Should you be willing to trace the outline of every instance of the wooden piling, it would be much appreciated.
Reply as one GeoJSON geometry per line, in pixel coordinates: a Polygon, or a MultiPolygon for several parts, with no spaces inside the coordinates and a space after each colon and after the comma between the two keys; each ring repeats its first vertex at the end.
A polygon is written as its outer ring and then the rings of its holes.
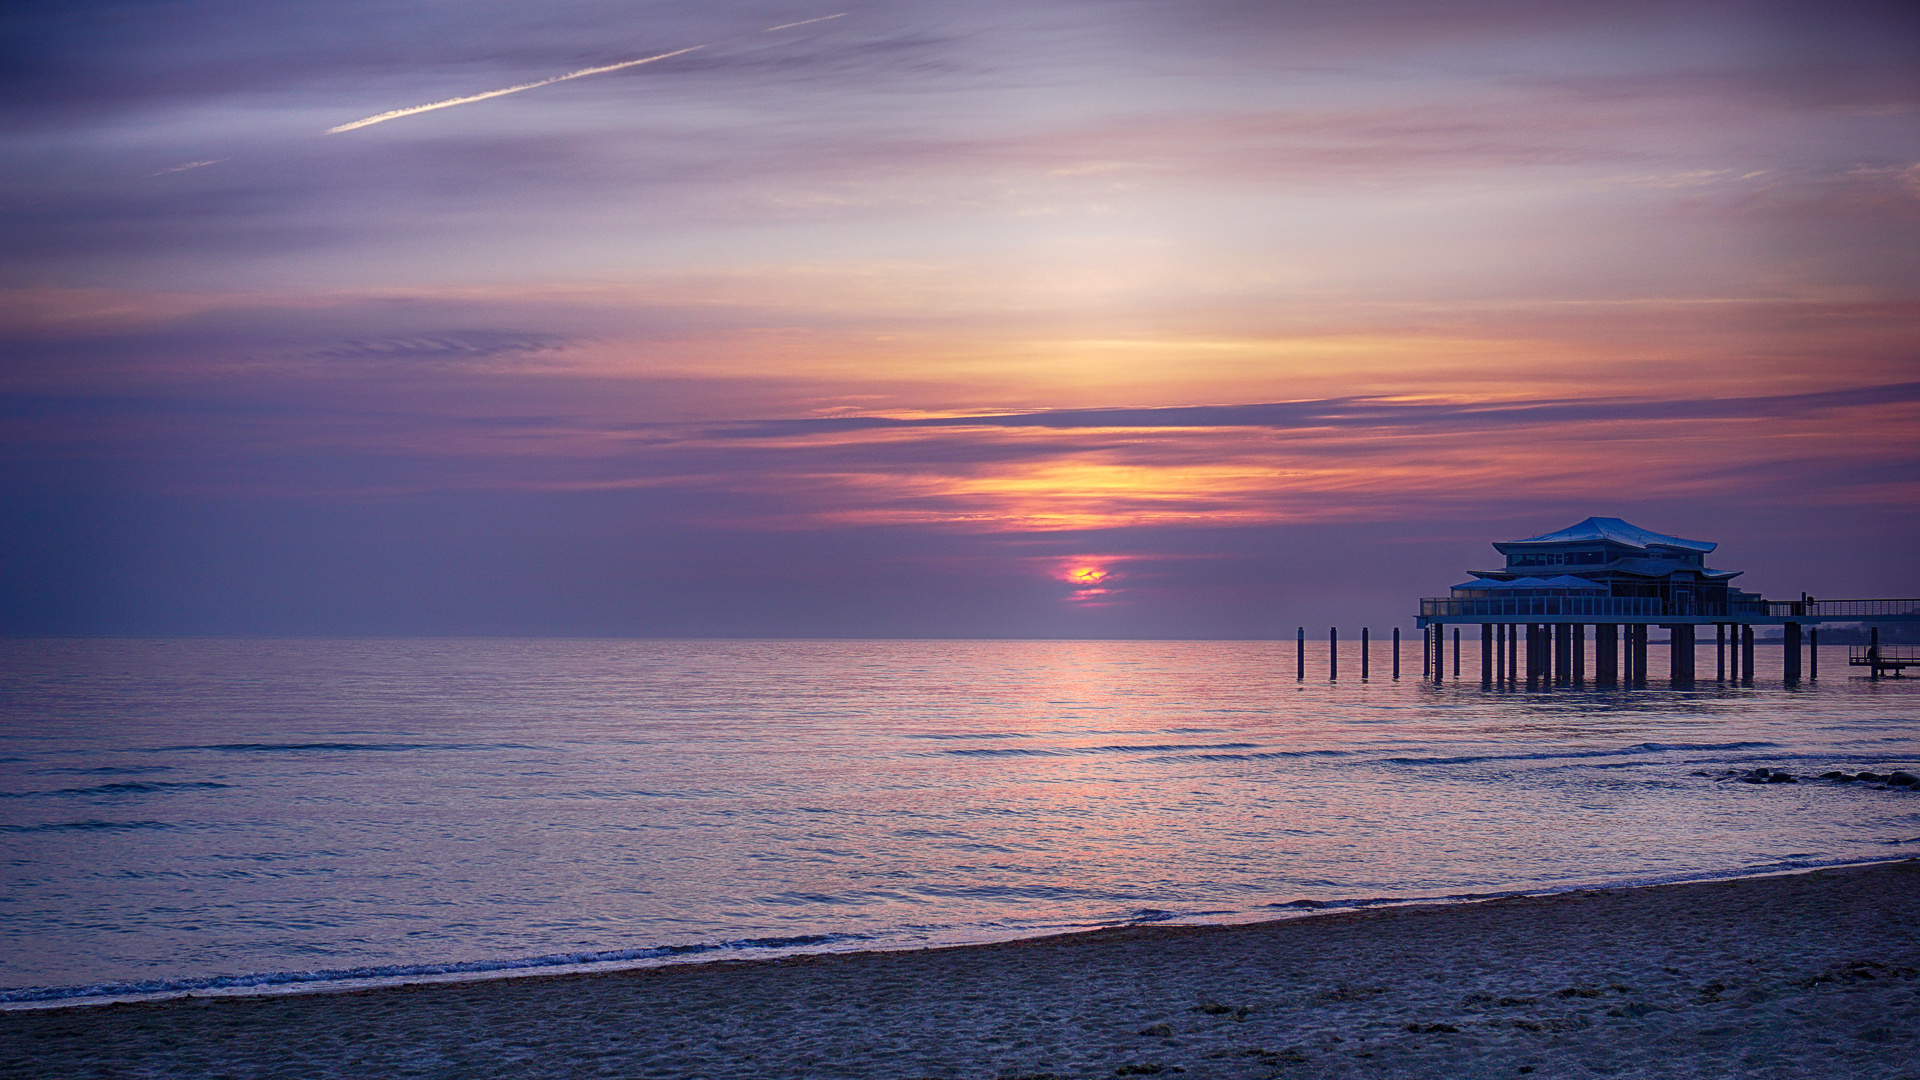
{"type": "Polygon", "coordinates": [[[1693,623],[1677,623],[1667,627],[1670,637],[1670,662],[1669,669],[1670,681],[1677,686],[1689,686],[1694,682],[1695,666],[1695,633],[1693,623]]]}
{"type": "Polygon", "coordinates": [[[1617,624],[1596,624],[1595,629],[1595,686],[1616,686],[1619,680],[1619,637],[1617,624]]]}

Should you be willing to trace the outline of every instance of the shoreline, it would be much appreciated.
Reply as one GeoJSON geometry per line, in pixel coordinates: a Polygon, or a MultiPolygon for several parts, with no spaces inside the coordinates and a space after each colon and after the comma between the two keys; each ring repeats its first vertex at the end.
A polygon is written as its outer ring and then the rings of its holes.
{"type": "Polygon", "coordinates": [[[1908,859],[1739,878],[1420,905],[1347,909],[1245,924],[1148,924],[917,950],[816,953],[761,960],[722,959],[584,974],[542,974],[346,991],[179,998],[134,1004],[66,1005],[0,1012],[0,1044],[33,1052],[8,1054],[0,1075],[349,1075],[821,1077],[1089,1077],[1183,1071],[1188,1077],[1568,1075],[1908,1077],[1920,1048],[1920,860],[1908,859]]]}
{"type": "MultiPolygon", "coordinates": [[[[778,946],[753,941],[607,950],[604,959],[528,957],[508,960],[389,966],[358,975],[350,971],[266,972],[176,980],[176,986],[0,1001],[0,1013],[90,1008],[171,1001],[355,993],[421,986],[461,985],[519,979],[560,978],[698,966],[770,963],[810,956],[853,956],[985,947],[1150,927],[1233,927],[1297,921],[1341,912],[1447,908],[1513,899],[1543,899],[1575,893],[1637,889],[1770,878],[1826,870],[1885,865],[1920,859],[1909,856],[1718,873],[1672,879],[1587,883],[1542,890],[1520,889],[1410,898],[1307,899],[1271,904],[1211,921],[1200,915],[1045,929],[1012,936],[938,942],[873,946],[858,938],[845,939],[843,948],[822,947],[820,943],[778,946]]],[[[84,987],[20,987],[0,993],[61,992],[84,987]]]]}

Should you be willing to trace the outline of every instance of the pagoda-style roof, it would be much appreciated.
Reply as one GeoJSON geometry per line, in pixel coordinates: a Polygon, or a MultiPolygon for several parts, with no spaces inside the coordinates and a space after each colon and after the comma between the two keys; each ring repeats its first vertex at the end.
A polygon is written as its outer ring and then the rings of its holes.
{"type": "Polygon", "coordinates": [[[1607,586],[1587,579],[1568,575],[1560,575],[1550,578],[1529,576],[1506,580],[1481,579],[1453,586],[1453,589],[1505,590],[1526,589],[1559,589],[1566,590],[1607,592],[1607,586]]]}
{"type": "Polygon", "coordinates": [[[1718,544],[1651,532],[1618,518],[1590,517],[1583,521],[1557,531],[1495,545],[1500,548],[1510,544],[1552,544],[1576,542],[1610,541],[1643,549],[1658,546],[1706,553],[1714,550],[1718,544]]]}
{"type": "Polygon", "coordinates": [[[1722,571],[1683,563],[1673,560],[1654,558],[1633,558],[1617,560],[1606,566],[1604,570],[1649,578],[1662,578],[1678,571],[1690,571],[1703,580],[1727,580],[1740,575],[1743,571],[1722,571]]]}

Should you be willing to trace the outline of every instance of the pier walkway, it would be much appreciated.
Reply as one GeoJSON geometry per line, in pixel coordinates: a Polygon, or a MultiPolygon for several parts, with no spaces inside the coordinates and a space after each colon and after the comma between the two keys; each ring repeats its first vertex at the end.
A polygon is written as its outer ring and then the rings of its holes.
{"type": "MultiPolygon", "coordinates": [[[[1695,680],[1696,627],[1714,626],[1720,668],[1732,667],[1734,681],[1752,681],[1756,625],[1784,626],[1783,676],[1789,684],[1802,679],[1804,646],[1818,646],[1817,625],[1832,622],[1920,622],[1920,598],[1771,601],[1757,598],[1710,604],[1661,597],[1558,596],[1423,597],[1416,626],[1424,632],[1427,672],[1442,671],[1446,626],[1473,625],[1480,626],[1482,682],[1504,681],[1566,685],[1585,683],[1586,633],[1592,627],[1593,682],[1598,685],[1645,682],[1649,625],[1668,629],[1672,679],[1683,684],[1695,680]]],[[[1853,649],[1849,665],[1869,667],[1875,677],[1920,665],[1920,654],[1909,648],[1879,645],[1876,630],[1874,644],[1853,649]]],[[[1817,652],[1811,652],[1814,666],[1804,673],[1817,678],[1817,652]]]]}

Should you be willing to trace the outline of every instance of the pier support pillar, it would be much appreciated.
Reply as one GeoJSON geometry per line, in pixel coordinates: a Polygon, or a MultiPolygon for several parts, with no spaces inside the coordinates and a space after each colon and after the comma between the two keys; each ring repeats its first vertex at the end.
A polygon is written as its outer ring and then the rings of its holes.
{"type": "Polygon", "coordinates": [[[1631,628],[1632,634],[1632,662],[1630,678],[1635,687],[1644,687],[1647,680],[1648,624],[1633,624],[1631,628]]]}
{"type": "Polygon", "coordinates": [[[1808,676],[1810,681],[1818,679],[1819,653],[1818,626],[1809,628],[1808,633],[1808,653],[1809,669],[1808,676]]]}
{"type": "Polygon", "coordinates": [[[1668,627],[1670,638],[1670,680],[1676,686],[1690,686],[1694,683],[1695,667],[1695,633],[1693,624],[1674,624],[1668,627]]]}
{"type": "Polygon", "coordinates": [[[1715,624],[1716,636],[1716,681],[1724,682],[1726,678],[1726,624],[1715,624]]]}
{"type": "Polygon", "coordinates": [[[1746,625],[1741,628],[1742,637],[1741,652],[1742,684],[1749,686],[1753,685],[1754,673],[1755,632],[1753,625],[1746,625]]]}
{"type": "Polygon", "coordinates": [[[1360,676],[1363,681],[1368,681],[1370,672],[1370,628],[1362,627],[1360,642],[1360,676]]]}
{"type": "Polygon", "coordinates": [[[1577,687],[1584,687],[1586,680],[1586,624],[1574,624],[1572,630],[1573,637],[1572,652],[1572,682],[1577,687]]]}
{"type": "Polygon", "coordinates": [[[1297,635],[1296,677],[1298,682],[1304,680],[1306,663],[1305,658],[1305,643],[1304,626],[1298,628],[1297,635]]]}
{"type": "Polygon", "coordinates": [[[1494,645],[1494,624],[1482,624],[1481,631],[1480,654],[1481,682],[1484,689],[1492,686],[1493,677],[1494,645]]]}
{"type": "Polygon", "coordinates": [[[1453,665],[1452,676],[1457,682],[1461,677],[1461,630],[1456,626],[1452,632],[1452,653],[1453,665]]]}
{"type": "Polygon", "coordinates": [[[1330,627],[1329,634],[1329,681],[1337,681],[1338,675],[1338,642],[1337,627],[1330,627]]]}
{"type": "Polygon", "coordinates": [[[1594,663],[1595,685],[1609,687],[1617,685],[1619,673],[1618,630],[1617,624],[1595,624],[1594,663]]]}
{"type": "Polygon", "coordinates": [[[1797,685],[1801,678],[1802,655],[1802,626],[1796,622],[1787,622],[1784,628],[1783,657],[1783,680],[1790,685],[1797,685]]]}
{"type": "Polygon", "coordinates": [[[1530,688],[1539,685],[1547,676],[1547,664],[1545,634],[1547,627],[1541,624],[1527,624],[1527,681],[1530,688]]]}
{"type": "Polygon", "coordinates": [[[1572,628],[1570,624],[1557,624],[1553,627],[1554,647],[1554,680],[1556,685],[1567,686],[1572,682],[1572,628]]]}
{"type": "Polygon", "coordinates": [[[1400,664],[1400,630],[1397,626],[1392,629],[1392,663],[1391,670],[1393,679],[1397,681],[1401,677],[1400,664]]]}
{"type": "Polygon", "coordinates": [[[1437,623],[1432,626],[1428,640],[1429,664],[1432,679],[1436,684],[1444,681],[1445,675],[1444,650],[1445,626],[1437,623]]]}

